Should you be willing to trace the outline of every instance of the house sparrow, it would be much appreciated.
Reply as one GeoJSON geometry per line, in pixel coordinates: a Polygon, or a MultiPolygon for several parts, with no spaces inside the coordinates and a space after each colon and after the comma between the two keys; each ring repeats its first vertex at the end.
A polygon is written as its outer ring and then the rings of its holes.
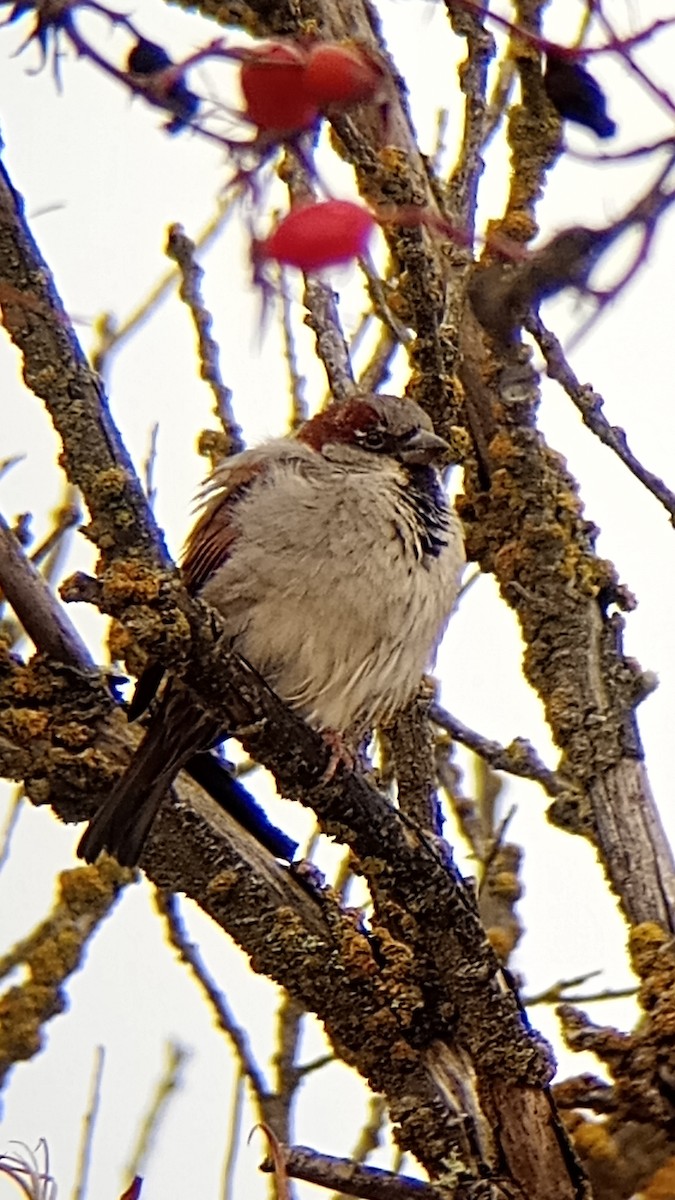
{"type": "MultiPolygon", "coordinates": [[[[457,595],[465,558],[459,522],[449,506],[433,461],[448,448],[417,404],[390,396],[364,394],[330,406],[305,423],[298,435],[272,439],[219,464],[205,490],[205,507],[188,540],[181,568],[187,587],[217,610],[235,649],[259,671],[280,697],[328,739],[348,731],[362,735],[375,724],[387,720],[413,697],[425,668],[435,653],[457,595]]],[[[176,677],[170,676],[155,714],[128,768],[87,828],[78,848],[80,856],[92,862],[105,847],[124,865],[136,863],[160,803],[180,769],[194,756],[227,735],[176,677]]],[[[163,668],[155,663],[140,677],[130,714],[133,718],[146,706],[162,678],[163,668]]]]}

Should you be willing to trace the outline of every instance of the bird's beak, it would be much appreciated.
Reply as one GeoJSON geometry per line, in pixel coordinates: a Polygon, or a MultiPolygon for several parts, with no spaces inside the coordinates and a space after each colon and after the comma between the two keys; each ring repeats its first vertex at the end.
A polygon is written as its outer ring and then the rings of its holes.
{"type": "Polygon", "coordinates": [[[412,437],[407,440],[400,454],[401,458],[406,462],[410,462],[414,464],[429,464],[435,459],[444,457],[450,450],[449,444],[439,436],[432,432],[425,429],[419,429],[412,437]]]}

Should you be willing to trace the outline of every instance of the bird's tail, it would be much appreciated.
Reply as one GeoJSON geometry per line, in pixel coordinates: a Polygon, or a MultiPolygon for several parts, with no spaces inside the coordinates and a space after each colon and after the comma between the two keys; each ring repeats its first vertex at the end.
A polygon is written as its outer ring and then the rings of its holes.
{"type": "Polygon", "coordinates": [[[132,866],[137,863],[161,802],[180,770],[196,752],[205,750],[218,739],[220,732],[217,722],[192,701],[186,690],[170,681],[167,685],[162,700],[133,756],[129,766],[88,826],[78,846],[78,855],[88,862],[94,862],[103,848],[116,857],[120,865],[132,866]]]}

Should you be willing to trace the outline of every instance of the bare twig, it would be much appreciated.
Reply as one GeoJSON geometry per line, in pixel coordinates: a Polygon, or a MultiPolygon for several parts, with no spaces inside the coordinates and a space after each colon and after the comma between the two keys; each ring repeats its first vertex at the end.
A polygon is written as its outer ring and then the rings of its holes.
{"type": "Polygon", "coordinates": [[[308,414],[305,396],[306,380],[299,370],[296,344],[293,330],[291,298],[289,294],[287,272],[281,270],[280,275],[281,285],[282,327],[284,339],[285,355],[288,368],[292,407],[291,411],[290,428],[296,430],[303,424],[308,414]]]}
{"type": "Polygon", "coordinates": [[[144,485],[149,507],[154,510],[156,496],[156,490],[154,480],[157,452],[157,442],[159,427],[159,422],[155,421],[151,428],[147,455],[143,467],[144,485]]]}
{"type": "Polygon", "coordinates": [[[0,837],[0,872],[8,860],[11,850],[12,836],[16,828],[22,810],[24,799],[24,793],[22,788],[17,788],[13,791],[4,828],[0,837]]]}
{"type": "MultiPolygon", "coordinates": [[[[304,274],[304,291],[303,298],[306,309],[305,323],[315,334],[317,356],[324,366],[330,395],[337,400],[344,400],[354,393],[355,385],[349,351],[338,310],[338,297],[329,284],[314,274],[304,274]]],[[[280,173],[287,185],[293,204],[315,197],[315,186],[309,164],[299,155],[288,155],[280,173]]]]}
{"type": "Polygon", "coordinates": [[[15,454],[0,461],[0,480],[14,467],[25,459],[25,454],[15,454]]]}
{"type": "Polygon", "coordinates": [[[43,578],[48,582],[56,580],[60,573],[61,566],[68,552],[70,540],[66,535],[78,525],[82,518],[77,490],[69,485],[66,485],[64,501],[53,514],[54,525],[41,544],[30,553],[31,562],[36,566],[41,565],[43,578]]]}
{"type": "Polygon", "coordinates": [[[198,340],[201,378],[209,384],[215,399],[215,412],[222,424],[229,442],[228,453],[236,453],[244,447],[241,431],[235,420],[231,407],[232,390],[225,386],[222,380],[219,363],[220,351],[210,332],[212,319],[203,302],[200,289],[203,271],[195,259],[196,246],[186,235],[180,225],[175,224],[170,227],[168,236],[167,253],[177,263],[181,276],[180,296],[189,307],[197,332],[198,340]]]}
{"type": "Polygon", "coordinates": [[[296,1059],[304,1015],[303,1006],[287,993],[283,993],[277,1015],[277,1044],[271,1061],[275,1073],[274,1128],[276,1135],[283,1141],[288,1141],[292,1135],[292,1112],[300,1076],[296,1059]]]}
{"type": "Polygon", "coordinates": [[[221,1200],[234,1200],[235,1171],[240,1142],[245,1090],[245,1075],[240,1064],[236,1075],[233,1099],[230,1112],[227,1146],[227,1150],[223,1167],[223,1180],[221,1192],[221,1200]]]}
{"type": "Polygon", "coordinates": [[[367,392],[377,391],[388,378],[392,360],[397,352],[401,343],[393,335],[389,327],[382,326],[379,339],[373,350],[369,360],[359,377],[358,384],[359,390],[367,392]]]}
{"type": "MultiPolygon", "coordinates": [[[[445,1191],[421,1180],[412,1177],[396,1175],[381,1169],[362,1165],[349,1159],[332,1157],[301,1146],[280,1146],[284,1164],[288,1175],[322,1187],[334,1189],[338,1193],[362,1198],[362,1200],[448,1200],[445,1191]]],[[[274,1165],[266,1159],[259,1168],[264,1171],[271,1171],[274,1165]]],[[[461,1189],[453,1194],[460,1200],[463,1194],[461,1189]]]]}
{"type": "Polygon", "coordinates": [[[587,994],[575,994],[573,989],[582,986],[590,980],[602,974],[602,970],[594,970],[563,980],[559,980],[537,993],[522,996],[522,1002],[527,1007],[533,1007],[540,1004],[576,1003],[581,1004],[634,997],[638,991],[638,986],[629,986],[618,989],[603,989],[587,994]]]}
{"type": "Polygon", "coordinates": [[[611,425],[603,413],[604,399],[587,384],[581,384],[570,366],[560,343],[553,333],[546,328],[538,315],[531,314],[525,322],[525,328],[535,339],[545,359],[548,376],[561,385],[580,413],[584,422],[600,440],[612,450],[628,469],[666,509],[670,516],[671,523],[675,525],[675,494],[660,478],[643,466],[628,446],[625,431],[619,427],[611,425]]]}
{"type": "Polygon", "coordinates": [[[374,1095],[369,1098],[367,1115],[356,1142],[353,1147],[350,1159],[353,1163],[364,1164],[371,1153],[377,1149],[382,1143],[382,1133],[387,1121],[388,1113],[386,1102],[383,1096],[374,1095]]]}
{"type": "Polygon", "coordinates": [[[343,332],[338,310],[336,295],[328,284],[314,277],[306,276],[305,282],[304,300],[308,311],[305,320],[316,336],[317,354],[325,369],[331,396],[337,400],[344,400],[354,393],[355,385],[348,347],[343,332]]]}
{"type": "Polygon", "coordinates": [[[57,660],[77,663],[82,671],[94,670],[94,664],[87,647],[63,612],[60,602],[46,587],[39,573],[26,557],[4,519],[0,515],[0,587],[20,620],[28,636],[45,652],[57,660]]]}
{"type": "MultiPolygon", "coordinates": [[[[179,278],[178,269],[170,269],[152,288],[148,294],[123,321],[116,323],[108,313],[97,322],[98,344],[92,351],[92,364],[95,370],[102,374],[108,369],[111,359],[138,330],[152,313],[156,311],[176,285],[179,278]]],[[[233,212],[236,196],[230,193],[221,199],[216,210],[197,235],[194,245],[198,251],[205,251],[222,231],[233,212]]]]}
{"type": "Polygon", "coordinates": [[[430,708],[430,719],[449,733],[454,739],[471,749],[494,768],[539,782],[549,796],[556,797],[567,794],[574,790],[574,785],[557,773],[546,767],[535,750],[526,739],[517,738],[507,747],[484,737],[466,726],[435,702],[430,708]]]}
{"type": "Polygon", "coordinates": [[[154,903],[165,920],[170,940],[182,959],[191,970],[212,1008],[218,1024],[232,1042],[240,1067],[250,1084],[257,1104],[264,1116],[266,1099],[270,1093],[270,1089],[254,1059],[247,1035],[236,1021],[223,994],[212,980],[202,960],[196,945],[189,940],[178,906],[177,896],[156,890],[154,903]]]}
{"type": "Polygon", "coordinates": [[[136,1141],[124,1172],[129,1179],[133,1179],[144,1174],[145,1166],[160,1125],[166,1114],[167,1108],[173,1096],[183,1087],[183,1069],[190,1056],[190,1052],[176,1043],[170,1042],[166,1046],[164,1071],[158,1080],[145,1115],[139,1124],[136,1141]]]}
{"type": "Polygon", "coordinates": [[[83,1119],[82,1138],[79,1151],[73,1200],[85,1200],[92,1149],[93,1136],[101,1095],[101,1087],[105,1058],[105,1048],[99,1045],[96,1049],[90,1091],[89,1104],[83,1119]]]}

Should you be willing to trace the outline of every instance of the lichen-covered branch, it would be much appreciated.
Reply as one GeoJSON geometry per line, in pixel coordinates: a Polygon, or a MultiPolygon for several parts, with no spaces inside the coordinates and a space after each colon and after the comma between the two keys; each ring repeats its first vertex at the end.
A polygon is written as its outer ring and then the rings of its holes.
{"type": "Polygon", "coordinates": [[[110,859],[99,867],[90,869],[82,867],[62,872],[59,878],[58,894],[54,909],[47,919],[25,939],[10,950],[0,961],[0,979],[19,966],[28,977],[6,990],[0,999],[0,1085],[15,1064],[32,1058],[43,1046],[43,1025],[66,1008],[64,987],[68,979],[81,963],[88,941],[110,909],[122,887],[133,879],[133,873],[110,859]]]}
{"type": "MultiPolygon", "coordinates": [[[[446,853],[398,814],[361,776],[344,771],[325,782],[326,748],[321,738],[288,711],[245,662],[219,645],[217,617],[186,595],[166,570],[161,540],[155,541],[141,488],[130,469],[114,470],[117,523],[125,503],[131,503],[140,546],[125,527],[109,523],[100,490],[100,473],[119,455],[101,394],[92,390],[71,429],[67,408],[57,407],[67,463],[72,463],[94,518],[94,531],[104,558],[101,581],[87,586],[102,608],[123,619],[140,644],[161,659],[176,648],[172,619],[179,622],[177,669],[228,729],[241,731],[245,748],[274,772],[283,793],[313,806],[327,830],[351,844],[376,891],[379,922],[391,920],[396,934],[381,928],[376,958],[365,933],[355,927],[330,896],[294,886],[294,903],[287,904],[289,879],[238,831],[227,852],[228,819],[198,792],[189,806],[165,806],[143,863],[157,885],[190,894],[248,950],[257,965],[323,1018],[340,1054],[386,1096],[403,1145],[413,1150],[433,1174],[443,1170],[451,1146],[464,1162],[513,1160],[513,1172],[536,1198],[547,1196],[551,1177],[558,1179],[561,1197],[576,1196],[582,1183],[574,1160],[551,1119],[546,1086],[552,1070],[546,1050],[529,1029],[513,993],[503,985],[497,960],[485,939],[473,897],[446,853]],[[93,475],[79,457],[79,441],[71,448],[71,437],[93,446],[100,470],[93,475]],[[524,1159],[514,1150],[523,1138],[536,1140],[538,1154],[524,1159]],[[464,1054],[473,1060],[476,1081],[467,1087],[464,1054]],[[141,547],[152,545],[144,566],[141,547]],[[417,979],[427,977],[423,993],[417,979]]],[[[99,763],[110,778],[125,755],[118,734],[118,754],[97,759],[112,721],[103,705],[94,753],[92,721],[71,723],[69,748],[50,746],[49,733],[65,722],[64,690],[54,693],[53,671],[37,658],[25,665],[6,659],[3,680],[7,772],[27,775],[29,794],[48,799],[58,811],[81,818],[84,811],[77,740],[83,727],[87,730],[86,794],[101,795],[101,784],[91,786],[99,763]],[[34,755],[39,752],[40,788],[36,787],[34,755]]],[[[34,245],[24,237],[14,192],[4,192],[4,222],[11,232],[14,270],[24,285],[36,260],[34,245]]],[[[57,310],[60,334],[66,319],[61,309],[17,305],[8,323],[24,353],[27,379],[32,377],[34,343],[18,317],[41,326],[57,310]]],[[[54,369],[67,372],[78,359],[66,332],[53,349],[54,369]]],[[[49,332],[39,329],[38,350],[49,332]]]]}

